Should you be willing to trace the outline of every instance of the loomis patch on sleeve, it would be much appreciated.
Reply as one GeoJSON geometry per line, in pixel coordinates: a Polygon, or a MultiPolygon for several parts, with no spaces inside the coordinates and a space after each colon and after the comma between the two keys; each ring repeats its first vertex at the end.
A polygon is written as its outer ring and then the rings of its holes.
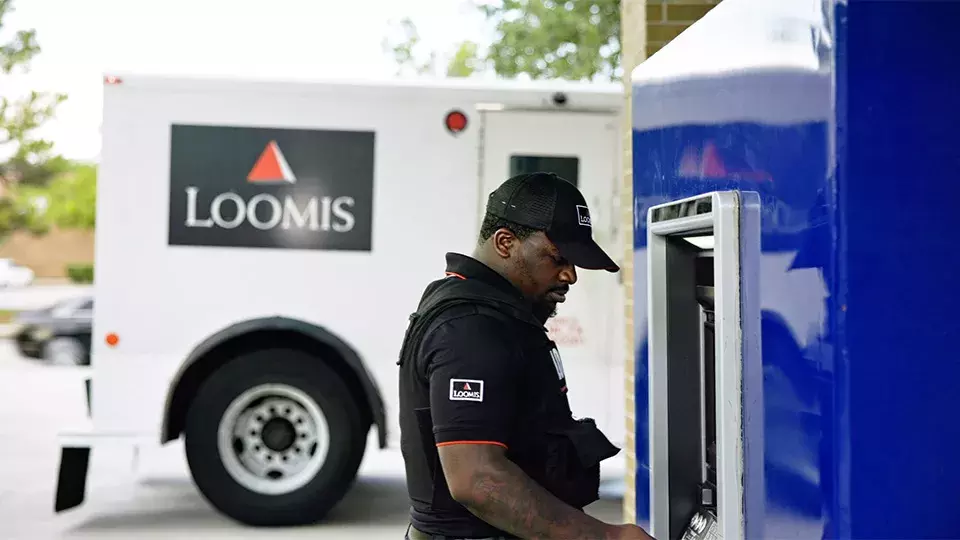
{"type": "Polygon", "coordinates": [[[474,379],[450,379],[450,392],[449,399],[453,401],[468,401],[483,402],[483,381],[474,379]]]}
{"type": "Polygon", "coordinates": [[[517,417],[515,410],[521,394],[521,378],[517,374],[522,362],[521,351],[505,332],[501,322],[487,316],[476,315],[463,317],[447,322],[426,341],[430,361],[427,367],[429,382],[431,416],[437,444],[447,444],[477,441],[503,444],[514,430],[517,417]]]}

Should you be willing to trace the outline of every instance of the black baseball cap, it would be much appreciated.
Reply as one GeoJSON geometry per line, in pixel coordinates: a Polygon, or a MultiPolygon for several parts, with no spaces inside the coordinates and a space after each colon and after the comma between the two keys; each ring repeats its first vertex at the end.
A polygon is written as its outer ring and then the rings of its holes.
{"type": "Polygon", "coordinates": [[[594,270],[603,269],[615,273],[620,269],[593,239],[590,215],[585,199],[575,185],[554,173],[534,172],[514,176],[508,179],[489,195],[487,203],[487,212],[512,223],[543,231],[559,250],[561,255],[577,267],[594,270]]]}

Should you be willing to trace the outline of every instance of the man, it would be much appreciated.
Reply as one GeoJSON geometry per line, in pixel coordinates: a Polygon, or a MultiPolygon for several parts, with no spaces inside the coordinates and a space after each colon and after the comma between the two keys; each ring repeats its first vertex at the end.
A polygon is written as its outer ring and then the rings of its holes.
{"type": "Polygon", "coordinates": [[[598,499],[600,462],[619,452],[589,419],[575,420],[570,409],[561,360],[544,327],[577,279],[576,267],[616,272],[620,269],[593,240],[589,212],[583,196],[573,184],[551,173],[534,173],[511,177],[489,196],[479,241],[472,257],[448,252],[446,277],[429,284],[407,330],[399,360],[401,442],[412,508],[407,540],[473,538],[650,539],[642,529],[633,525],[611,525],[588,516],[582,508],[598,499]]]}

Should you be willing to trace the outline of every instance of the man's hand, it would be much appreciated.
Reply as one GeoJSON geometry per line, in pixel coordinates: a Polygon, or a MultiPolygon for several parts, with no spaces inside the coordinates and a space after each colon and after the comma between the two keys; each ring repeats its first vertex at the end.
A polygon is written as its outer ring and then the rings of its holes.
{"type": "Polygon", "coordinates": [[[650,538],[641,528],[632,525],[618,526],[602,522],[564,503],[531,479],[515,464],[505,456],[505,449],[497,445],[465,443],[441,446],[438,450],[445,477],[452,497],[470,511],[486,522],[502,530],[523,538],[533,539],[594,540],[629,540],[650,538]]]}

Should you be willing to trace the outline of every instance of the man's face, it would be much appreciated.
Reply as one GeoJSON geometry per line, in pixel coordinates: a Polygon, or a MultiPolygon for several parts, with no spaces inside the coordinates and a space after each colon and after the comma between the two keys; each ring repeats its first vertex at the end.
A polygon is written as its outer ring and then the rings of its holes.
{"type": "Polygon", "coordinates": [[[522,241],[508,233],[512,238],[507,249],[509,253],[508,261],[509,278],[533,304],[535,314],[541,322],[545,322],[556,313],[557,304],[565,301],[565,296],[569,289],[577,280],[576,268],[560,255],[559,251],[543,232],[537,232],[522,241]]]}

